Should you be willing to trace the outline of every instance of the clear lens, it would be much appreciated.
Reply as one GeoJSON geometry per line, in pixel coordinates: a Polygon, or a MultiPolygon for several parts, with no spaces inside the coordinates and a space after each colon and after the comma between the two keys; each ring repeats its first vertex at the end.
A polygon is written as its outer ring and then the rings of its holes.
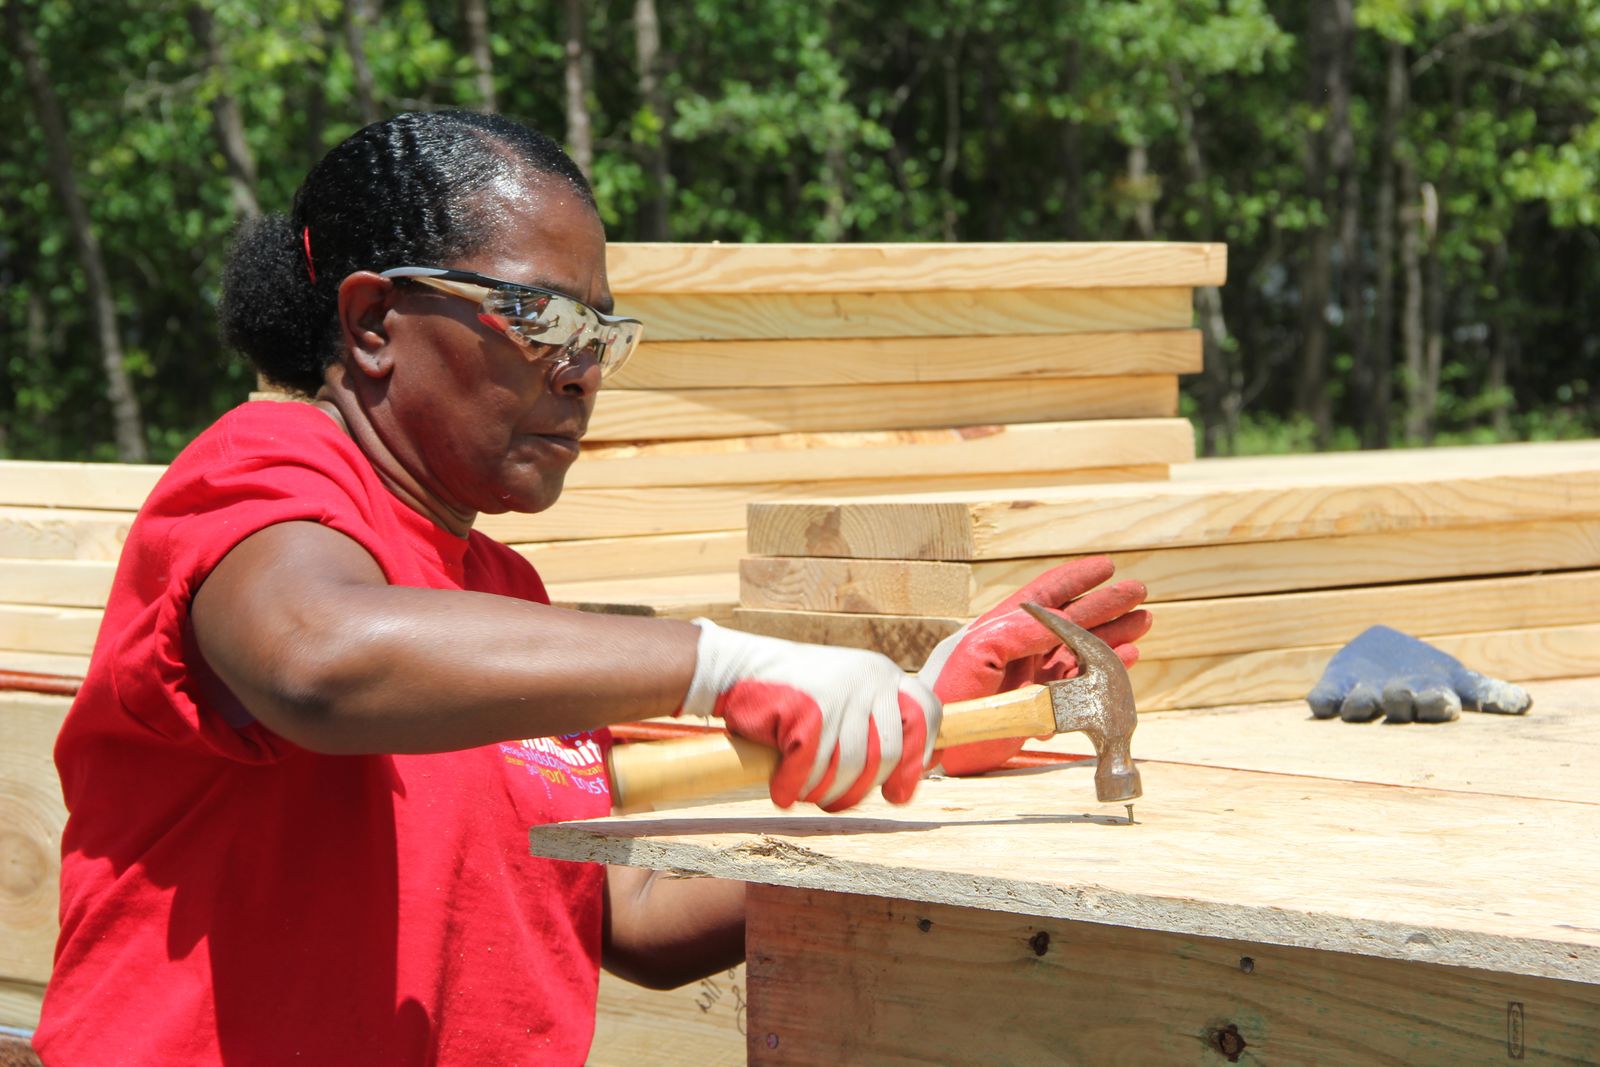
{"type": "Polygon", "coordinates": [[[562,347],[564,358],[574,358],[586,349],[593,349],[603,379],[620,368],[637,345],[642,330],[638,324],[625,321],[612,323],[604,322],[587,305],[559,296],[508,290],[497,290],[486,295],[483,302],[483,313],[494,318],[508,334],[529,345],[562,347]]]}

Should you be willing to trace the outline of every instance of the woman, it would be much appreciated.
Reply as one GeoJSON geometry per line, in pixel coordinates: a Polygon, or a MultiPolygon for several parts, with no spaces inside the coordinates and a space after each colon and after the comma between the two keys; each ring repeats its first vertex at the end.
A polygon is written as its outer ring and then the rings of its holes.
{"type": "MultiPolygon", "coordinates": [[[[905,802],[931,760],[942,686],[961,695],[1067,669],[1037,633],[947,649],[936,678],[920,680],[873,653],[787,643],[689,623],[553,610],[538,576],[521,557],[471,529],[477,513],[542,511],[557,500],[603,379],[638,342],[639,324],[611,316],[602,227],[584,177],[550,139],[494,115],[407,114],[356,132],[309,172],[289,217],[271,217],[243,232],[224,276],[223,335],[270,379],[311,395],[312,404],[246,403],[203,432],[171,466],[130,531],[87,679],[58,739],[57,761],[71,815],[63,839],[62,934],[36,1043],[46,1064],[407,1064],[582,1063],[592,1034],[598,966],[652,985],[680,984],[742,958],[743,887],[529,857],[527,826],[609,812],[602,762],[607,723],[686,711],[719,715],[731,731],[781,748],[772,799],[848,808],[874,789],[905,802]]],[[[1068,613],[1125,646],[1147,627],[1136,582],[1080,598],[1068,613]]],[[[1061,605],[1110,574],[1098,563],[1041,592],[1061,605]]]]}

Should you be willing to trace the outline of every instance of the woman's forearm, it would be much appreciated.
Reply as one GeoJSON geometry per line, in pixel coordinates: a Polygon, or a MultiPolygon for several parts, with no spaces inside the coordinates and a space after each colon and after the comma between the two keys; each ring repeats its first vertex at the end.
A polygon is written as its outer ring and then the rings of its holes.
{"type": "Polygon", "coordinates": [[[726,970],[744,961],[746,883],[706,878],[679,878],[660,872],[612,865],[607,870],[607,906],[601,958],[606,970],[638,985],[667,990],[726,970]]]}

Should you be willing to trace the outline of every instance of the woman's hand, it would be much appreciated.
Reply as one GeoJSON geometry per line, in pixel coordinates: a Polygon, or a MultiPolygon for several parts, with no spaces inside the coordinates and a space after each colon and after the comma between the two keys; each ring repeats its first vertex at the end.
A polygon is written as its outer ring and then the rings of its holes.
{"type": "MultiPolygon", "coordinates": [[[[981,698],[1034,683],[1043,683],[1075,675],[1078,663],[1070,650],[1019,606],[1026,602],[1038,603],[1092,632],[1113,649],[1124,663],[1131,666],[1139,656],[1135,641],[1149,630],[1152,621],[1149,611],[1135,610],[1147,594],[1141,582],[1126,580],[1095,590],[1115,572],[1110,559],[1098,556],[1065,562],[1039,576],[987,613],[938,644],[918,675],[944,703],[981,698]]],[[[974,774],[997,767],[1021,748],[1024,738],[959,745],[935,754],[935,759],[949,775],[974,774]]]]}

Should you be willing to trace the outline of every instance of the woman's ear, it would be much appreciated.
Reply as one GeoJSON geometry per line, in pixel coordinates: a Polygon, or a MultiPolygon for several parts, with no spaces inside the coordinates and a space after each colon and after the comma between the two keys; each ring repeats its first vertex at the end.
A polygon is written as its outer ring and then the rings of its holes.
{"type": "Polygon", "coordinates": [[[393,304],[396,287],[393,281],[368,270],[350,273],[340,284],[338,295],[338,313],[344,351],[350,364],[372,379],[387,377],[394,367],[386,321],[393,304]]]}

